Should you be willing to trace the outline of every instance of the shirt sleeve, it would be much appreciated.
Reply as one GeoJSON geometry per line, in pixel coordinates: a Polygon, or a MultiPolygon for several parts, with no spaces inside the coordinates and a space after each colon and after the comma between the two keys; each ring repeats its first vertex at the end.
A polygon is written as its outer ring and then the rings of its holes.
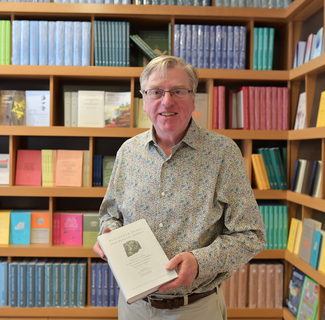
{"type": "Polygon", "coordinates": [[[262,250],[266,246],[265,229],[264,224],[249,181],[241,152],[233,140],[229,140],[222,159],[215,190],[215,205],[223,207],[222,219],[217,223],[222,223],[221,232],[209,246],[192,251],[198,261],[199,269],[199,275],[192,285],[199,286],[206,285],[220,276],[220,282],[230,277],[232,271],[239,268],[244,265],[262,250]]]}

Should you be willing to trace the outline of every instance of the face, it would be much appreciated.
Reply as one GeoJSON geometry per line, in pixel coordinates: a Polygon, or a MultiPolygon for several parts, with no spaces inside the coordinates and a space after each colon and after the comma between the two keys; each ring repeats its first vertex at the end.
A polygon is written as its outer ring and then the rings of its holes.
{"type": "MultiPolygon", "coordinates": [[[[167,92],[163,97],[157,100],[154,100],[144,94],[143,101],[143,108],[154,125],[157,137],[163,140],[168,139],[180,141],[185,135],[192,113],[195,109],[195,96],[190,93],[187,98],[180,100],[175,99],[167,92]]],[[[169,68],[167,74],[167,79],[162,79],[156,78],[156,73],[151,74],[146,84],[145,90],[152,89],[163,89],[167,91],[177,88],[184,88],[190,90],[192,90],[185,71],[178,68],[169,68]]]]}

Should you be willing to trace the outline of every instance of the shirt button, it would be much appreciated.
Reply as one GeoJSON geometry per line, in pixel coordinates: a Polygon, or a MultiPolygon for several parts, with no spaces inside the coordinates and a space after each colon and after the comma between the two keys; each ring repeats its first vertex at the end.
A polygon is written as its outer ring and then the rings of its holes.
{"type": "Polygon", "coordinates": [[[161,195],[164,196],[165,196],[165,192],[162,192],[161,195]]]}
{"type": "Polygon", "coordinates": [[[163,223],[161,223],[160,222],[159,227],[163,227],[163,223]]]}

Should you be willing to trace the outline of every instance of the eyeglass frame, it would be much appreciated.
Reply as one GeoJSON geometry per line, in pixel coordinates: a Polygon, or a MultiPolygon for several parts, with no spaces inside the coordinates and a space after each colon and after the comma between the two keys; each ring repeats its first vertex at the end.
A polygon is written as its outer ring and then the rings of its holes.
{"type": "MultiPolygon", "coordinates": [[[[188,94],[193,93],[194,93],[193,89],[191,90],[184,88],[178,88],[172,89],[168,91],[163,89],[156,89],[152,88],[154,89],[142,90],[140,90],[140,93],[145,94],[150,98],[154,100],[158,100],[165,96],[165,93],[168,92],[169,92],[171,97],[173,97],[173,94],[172,96],[171,91],[182,89],[183,90],[187,90],[188,94]],[[162,96],[159,98],[155,99],[150,97],[147,92],[150,90],[162,90],[163,92],[162,96]]],[[[186,97],[188,96],[184,97],[184,98],[188,98],[186,97]]]]}

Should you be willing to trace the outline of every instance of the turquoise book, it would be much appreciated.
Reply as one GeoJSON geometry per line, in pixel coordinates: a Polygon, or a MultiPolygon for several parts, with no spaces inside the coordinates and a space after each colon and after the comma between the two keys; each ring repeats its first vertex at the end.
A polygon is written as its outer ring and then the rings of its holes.
{"type": "Polygon", "coordinates": [[[18,261],[17,276],[18,281],[17,286],[17,306],[20,307],[26,307],[27,299],[27,260],[20,259],[22,260],[18,261]]]}
{"type": "Polygon", "coordinates": [[[42,258],[36,263],[35,270],[35,307],[44,307],[45,285],[45,266],[46,258],[42,258]]]}
{"type": "Polygon", "coordinates": [[[278,237],[279,219],[279,213],[278,209],[279,209],[277,205],[269,205],[272,207],[273,213],[274,222],[273,223],[273,249],[279,249],[278,245],[279,241],[278,237]]]}
{"type": "Polygon", "coordinates": [[[69,303],[69,307],[77,307],[77,293],[78,273],[78,265],[79,259],[72,259],[72,260],[69,265],[69,295],[68,299],[69,303]]]}
{"type": "Polygon", "coordinates": [[[263,29],[263,46],[262,63],[262,70],[268,70],[268,48],[269,40],[268,42],[269,34],[269,28],[260,28],[263,29]]]}
{"type": "Polygon", "coordinates": [[[263,70],[263,50],[264,52],[263,43],[263,34],[264,28],[258,28],[258,61],[257,70],[263,70]]]}
{"type": "Polygon", "coordinates": [[[261,154],[264,162],[267,174],[268,179],[270,184],[271,189],[275,189],[274,183],[273,181],[273,177],[270,170],[270,165],[267,155],[266,157],[266,153],[265,148],[259,148],[258,151],[259,154],[261,154]]]}
{"type": "Polygon", "coordinates": [[[269,28],[269,37],[268,54],[268,66],[267,70],[272,70],[273,68],[273,61],[274,43],[274,35],[275,31],[274,28],[269,28]]]}
{"type": "Polygon", "coordinates": [[[269,234],[268,241],[269,245],[268,249],[274,249],[274,207],[271,205],[269,205],[268,208],[268,217],[269,225],[268,236],[269,234]]]}
{"type": "Polygon", "coordinates": [[[3,281],[0,281],[0,306],[7,306],[8,304],[8,262],[7,258],[0,258],[0,279],[3,281]]]}
{"type": "Polygon", "coordinates": [[[318,269],[318,265],[319,255],[322,239],[322,234],[319,230],[315,230],[314,235],[312,247],[311,257],[310,261],[310,265],[316,270],[318,269]]]}
{"type": "Polygon", "coordinates": [[[9,243],[12,244],[24,244],[29,245],[30,243],[30,238],[31,216],[31,211],[25,210],[12,210],[10,216],[10,228],[9,243]]]}
{"type": "Polygon", "coordinates": [[[278,241],[277,240],[278,245],[278,249],[283,249],[283,207],[285,207],[281,205],[277,205],[276,208],[278,211],[278,226],[277,233],[278,233],[277,237],[278,241]]]}
{"type": "Polygon", "coordinates": [[[78,270],[77,293],[77,307],[82,308],[86,307],[85,306],[86,294],[87,294],[86,290],[86,286],[87,276],[86,278],[87,270],[87,260],[85,259],[80,259],[78,263],[78,270]]]}
{"type": "Polygon", "coordinates": [[[69,265],[71,261],[71,259],[64,259],[61,265],[60,275],[61,283],[61,299],[60,306],[63,307],[69,307],[69,265]]]}
{"type": "Polygon", "coordinates": [[[29,260],[27,264],[27,288],[26,303],[27,307],[31,307],[29,308],[35,307],[35,269],[38,259],[34,258],[36,259],[29,260]]]}
{"type": "Polygon", "coordinates": [[[266,238],[267,242],[265,248],[266,249],[270,249],[269,246],[269,222],[268,217],[269,213],[268,206],[263,206],[264,208],[264,220],[265,218],[264,222],[266,231],[266,238]]]}
{"type": "Polygon", "coordinates": [[[9,288],[8,292],[9,300],[9,307],[17,307],[17,292],[18,288],[17,286],[18,278],[17,280],[18,266],[18,262],[16,261],[12,261],[14,262],[9,263],[9,288]]]}
{"type": "Polygon", "coordinates": [[[53,291],[52,298],[53,296],[52,306],[55,307],[60,307],[61,303],[61,265],[63,261],[63,259],[61,258],[56,258],[53,264],[53,274],[52,272],[53,278],[53,282],[52,280],[53,286],[53,291]]]}
{"type": "Polygon", "coordinates": [[[283,206],[283,249],[287,249],[288,235],[288,206],[283,206]]]}
{"type": "Polygon", "coordinates": [[[44,268],[44,306],[47,307],[52,307],[53,305],[53,264],[55,259],[53,258],[46,260],[46,262],[44,268]]]}
{"type": "Polygon", "coordinates": [[[254,34],[253,51],[253,70],[258,70],[258,40],[259,28],[254,28],[254,34]]]}

